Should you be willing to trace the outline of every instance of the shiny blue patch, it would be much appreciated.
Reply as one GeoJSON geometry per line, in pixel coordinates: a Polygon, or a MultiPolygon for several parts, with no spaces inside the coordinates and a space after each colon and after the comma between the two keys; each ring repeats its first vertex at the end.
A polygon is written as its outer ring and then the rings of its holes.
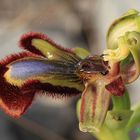
{"type": "Polygon", "coordinates": [[[51,74],[59,72],[63,72],[64,70],[64,68],[59,66],[59,67],[54,64],[49,63],[45,60],[21,60],[23,61],[18,61],[13,63],[9,66],[11,66],[11,69],[10,76],[17,79],[25,79],[31,77],[40,76],[44,76],[48,74],[51,74]]]}

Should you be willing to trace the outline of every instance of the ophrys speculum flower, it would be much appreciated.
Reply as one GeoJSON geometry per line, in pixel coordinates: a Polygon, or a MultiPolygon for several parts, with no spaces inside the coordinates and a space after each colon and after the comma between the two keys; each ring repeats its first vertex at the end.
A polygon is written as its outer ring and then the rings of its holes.
{"type": "MultiPolygon", "coordinates": [[[[82,100],[80,120],[80,125],[82,130],[89,129],[89,120],[93,121],[92,125],[100,127],[104,121],[109,104],[110,100],[109,88],[112,81],[118,78],[110,76],[111,69],[107,62],[104,61],[102,56],[87,56],[87,51],[82,49],[81,50],[85,56],[81,58],[76,52],[77,49],[65,49],[58,45],[52,41],[46,36],[42,34],[38,33],[29,33],[22,36],[20,42],[20,47],[28,51],[12,55],[1,61],[0,65],[1,67],[1,89],[0,93],[1,99],[1,106],[6,112],[8,114],[13,117],[20,117],[25,111],[32,102],[35,95],[41,92],[55,96],[70,96],[80,94],[83,92],[82,96],[82,100]],[[86,128],[87,126],[88,123],[88,128],[86,128]]],[[[121,91],[124,92],[124,89],[121,91]]]]}
{"type": "Polygon", "coordinates": [[[1,88],[0,93],[0,105],[9,116],[16,117],[20,117],[26,110],[32,102],[36,94],[43,93],[59,97],[76,95],[81,94],[81,100],[80,107],[78,110],[79,114],[80,128],[82,131],[91,132],[97,135],[96,132],[100,134],[100,130],[104,131],[107,127],[112,129],[120,128],[120,126],[125,127],[133,112],[130,109],[130,105],[129,98],[124,85],[133,81],[139,76],[140,70],[140,54],[139,56],[140,45],[139,41],[140,37],[140,32],[139,24],[140,18],[137,11],[133,10],[130,10],[119,19],[112,24],[107,35],[107,45],[109,49],[105,50],[103,55],[90,56],[89,52],[81,48],[69,49],[65,49],[59,45],[50,40],[46,35],[38,33],[28,33],[22,36],[20,42],[20,47],[26,51],[9,56],[1,61],[0,62],[0,84],[1,88]],[[113,111],[108,111],[111,96],[113,101],[113,111]],[[114,121],[123,121],[120,123],[114,121]],[[121,96],[119,98],[115,96],[121,96]],[[112,124],[114,124],[112,128],[112,124]]]}

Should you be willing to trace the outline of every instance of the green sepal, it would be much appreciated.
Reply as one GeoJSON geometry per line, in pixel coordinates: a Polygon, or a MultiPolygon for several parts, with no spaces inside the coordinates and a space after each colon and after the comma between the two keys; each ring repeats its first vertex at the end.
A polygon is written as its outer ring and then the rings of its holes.
{"type": "Polygon", "coordinates": [[[126,127],[127,124],[131,117],[133,113],[133,111],[129,110],[117,110],[113,111],[108,111],[107,114],[105,122],[105,124],[109,129],[113,130],[121,128],[126,127]]]}
{"type": "Polygon", "coordinates": [[[81,99],[80,114],[80,118],[79,116],[80,121],[79,126],[81,131],[86,132],[91,132],[96,131],[96,132],[100,131],[100,129],[104,122],[109,105],[110,101],[111,94],[109,94],[107,90],[105,88],[105,82],[101,80],[98,80],[91,84],[87,84],[87,85],[82,95],[81,99]]]}

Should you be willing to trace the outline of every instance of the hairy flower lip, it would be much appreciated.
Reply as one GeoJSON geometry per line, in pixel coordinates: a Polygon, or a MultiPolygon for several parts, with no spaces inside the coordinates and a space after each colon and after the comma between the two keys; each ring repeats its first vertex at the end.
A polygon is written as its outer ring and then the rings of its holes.
{"type": "MultiPolygon", "coordinates": [[[[5,112],[7,114],[12,117],[17,118],[24,114],[24,113],[28,108],[31,104],[34,99],[35,94],[36,96],[37,91],[41,91],[52,96],[57,96],[58,94],[62,97],[75,95],[80,94],[82,89],[83,91],[84,86],[82,82],[79,77],[75,74],[74,68],[75,64],[79,62],[81,59],[73,50],[65,49],[61,47],[49,39],[44,35],[39,33],[35,33],[31,32],[33,33],[28,33],[22,36],[20,42],[20,47],[21,47],[26,50],[25,52],[17,53],[18,54],[13,54],[0,61],[0,84],[1,88],[0,95],[0,106],[5,112]],[[43,64],[40,64],[36,61],[40,59],[44,61],[49,61],[48,66],[47,64],[47,69],[52,68],[55,73],[54,76],[54,80],[49,79],[40,79],[38,84],[37,82],[37,85],[34,81],[38,80],[36,76],[34,77],[33,78],[31,74],[36,74],[36,72],[40,75],[39,71],[40,72],[42,72],[40,68],[43,64]],[[49,55],[53,55],[53,59],[51,60],[43,55],[42,56],[42,51],[44,51],[44,49],[50,53],[49,55]],[[32,41],[35,37],[36,38],[40,40],[35,40],[37,44],[44,45],[42,46],[32,46],[32,41]],[[68,73],[60,68],[60,62],[61,60],[61,65],[63,65],[63,67],[67,67],[67,71],[68,73]],[[34,62],[36,62],[40,65],[39,70],[37,67],[34,62]],[[59,69],[59,73],[57,73],[57,68],[59,69]],[[28,73],[28,81],[26,78],[28,73]],[[33,63],[30,63],[31,58],[33,63]],[[35,65],[36,69],[33,69],[35,65]],[[40,42],[42,43],[44,44],[40,44],[40,42]],[[48,84],[46,83],[44,82],[48,82],[48,84]],[[51,50],[47,49],[50,48],[51,50]],[[46,48],[41,48],[44,47],[46,48]],[[49,65],[52,64],[51,66],[49,65]],[[33,67],[28,67],[31,66],[33,67]]],[[[45,62],[43,66],[46,66],[45,62]]],[[[41,77],[44,78],[44,76],[41,77]]]]}

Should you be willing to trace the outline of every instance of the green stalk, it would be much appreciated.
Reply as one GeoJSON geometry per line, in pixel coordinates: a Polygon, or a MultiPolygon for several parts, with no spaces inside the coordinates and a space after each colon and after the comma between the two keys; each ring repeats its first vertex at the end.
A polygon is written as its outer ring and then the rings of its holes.
{"type": "Polygon", "coordinates": [[[130,130],[135,127],[136,127],[136,124],[137,126],[140,122],[140,105],[138,102],[138,104],[132,107],[132,109],[134,112],[128,123],[127,128],[130,130]]]}
{"type": "MultiPolygon", "coordinates": [[[[101,132],[97,134],[96,133],[96,138],[99,140],[130,140],[129,137],[128,133],[125,129],[124,131],[124,127],[123,129],[115,130],[113,131],[104,126],[101,130],[103,132],[101,132]]],[[[95,136],[94,133],[93,135],[95,136]]]]}
{"type": "Polygon", "coordinates": [[[112,96],[113,108],[113,110],[130,110],[130,100],[128,92],[126,91],[123,96],[118,97],[120,96],[112,96]]]}

